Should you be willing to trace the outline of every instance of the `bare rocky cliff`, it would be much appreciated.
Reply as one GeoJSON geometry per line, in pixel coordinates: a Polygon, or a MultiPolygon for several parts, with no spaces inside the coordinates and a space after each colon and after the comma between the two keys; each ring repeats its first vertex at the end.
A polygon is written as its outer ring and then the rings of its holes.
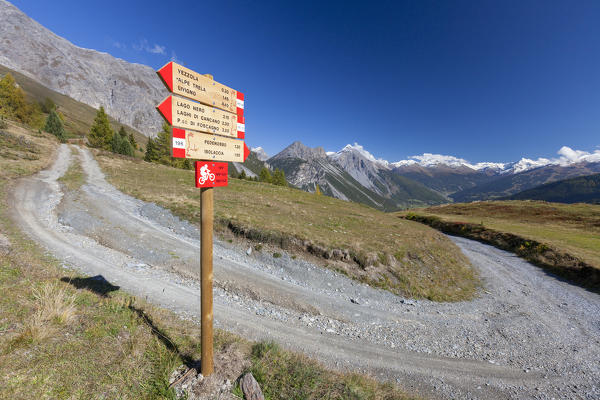
{"type": "Polygon", "coordinates": [[[104,106],[108,114],[120,122],[135,128],[147,136],[152,136],[161,129],[162,120],[154,107],[169,94],[151,67],[139,64],[133,64],[98,51],[78,47],[53,33],[4,0],[0,0],[0,64],[25,75],[58,92],[96,108],[104,106]]]}

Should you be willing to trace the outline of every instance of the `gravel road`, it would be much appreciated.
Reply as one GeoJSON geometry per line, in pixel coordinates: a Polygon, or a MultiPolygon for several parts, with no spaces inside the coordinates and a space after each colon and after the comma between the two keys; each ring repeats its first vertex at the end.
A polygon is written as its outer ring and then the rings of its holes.
{"type": "MultiPolygon", "coordinates": [[[[284,254],[280,259],[258,251],[250,253],[229,243],[215,242],[214,255],[215,288],[214,293],[215,325],[253,339],[274,339],[290,349],[301,351],[339,369],[366,372],[382,380],[396,381],[409,390],[431,398],[600,399],[600,296],[559,280],[509,253],[467,239],[451,238],[479,270],[485,285],[475,301],[456,303],[438,303],[405,299],[350,280],[343,276],[284,254]]],[[[199,286],[195,278],[199,270],[199,233],[194,226],[175,217],[168,211],[125,195],[106,182],[98,165],[87,149],[75,148],[88,181],[78,191],[66,192],[56,180],[65,173],[73,156],[68,145],[61,145],[52,167],[32,177],[22,179],[13,191],[13,217],[22,229],[64,262],[65,266],[90,275],[102,275],[110,282],[133,294],[175,311],[184,318],[196,320],[199,312],[199,286]]]]}

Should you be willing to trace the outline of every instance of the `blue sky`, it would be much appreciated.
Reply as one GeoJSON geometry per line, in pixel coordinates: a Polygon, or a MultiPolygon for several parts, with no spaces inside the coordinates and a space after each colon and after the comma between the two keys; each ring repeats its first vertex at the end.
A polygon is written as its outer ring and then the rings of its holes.
{"type": "Polygon", "coordinates": [[[199,72],[213,74],[216,80],[246,93],[246,135],[249,146],[262,146],[272,155],[297,139],[310,146],[322,146],[327,150],[338,150],[346,144],[358,142],[377,157],[394,161],[425,152],[455,155],[473,161],[514,161],[522,157],[552,157],[562,145],[591,152],[600,147],[600,1],[380,1],[367,2],[255,1],[164,2],[152,1],[16,1],[12,3],[43,25],[77,45],[106,52],[123,59],[158,68],[173,58],[199,72]]]}

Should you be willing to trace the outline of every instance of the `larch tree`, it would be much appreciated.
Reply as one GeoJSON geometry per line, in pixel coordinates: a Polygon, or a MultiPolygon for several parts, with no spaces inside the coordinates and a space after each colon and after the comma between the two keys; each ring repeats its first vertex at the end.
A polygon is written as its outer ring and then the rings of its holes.
{"type": "Polygon", "coordinates": [[[112,129],[107,115],[103,107],[101,106],[97,113],[92,126],[88,135],[88,139],[90,146],[100,148],[107,150],[111,150],[111,142],[113,141],[113,137],[114,133],[112,129]]]}

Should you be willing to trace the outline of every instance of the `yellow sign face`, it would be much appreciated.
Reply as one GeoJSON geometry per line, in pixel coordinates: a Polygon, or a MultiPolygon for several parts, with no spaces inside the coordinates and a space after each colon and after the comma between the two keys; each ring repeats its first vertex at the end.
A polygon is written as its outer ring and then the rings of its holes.
{"type": "Polygon", "coordinates": [[[185,157],[202,160],[226,161],[233,162],[244,162],[245,158],[245,144],[243,140],[229,138],[188,131],[185,131],[185,142],[183,142],[185,149],[185,157]]]}
{"type": "Polygon", "coordinates": [[[236,138],[244,138],[245,126],[244,117],[189,100],[177,97],[170,96],[157,107],[159,111],[167,121],[170,124],[174,127],[192,130],[236,138]]]}
{"type": "Polygon", "coordinates": [[[243,94],[192,70],[173,62],[169,62],[157,72],[169,90],[173,93],[236,114],[243,114],[243,94]]]}

